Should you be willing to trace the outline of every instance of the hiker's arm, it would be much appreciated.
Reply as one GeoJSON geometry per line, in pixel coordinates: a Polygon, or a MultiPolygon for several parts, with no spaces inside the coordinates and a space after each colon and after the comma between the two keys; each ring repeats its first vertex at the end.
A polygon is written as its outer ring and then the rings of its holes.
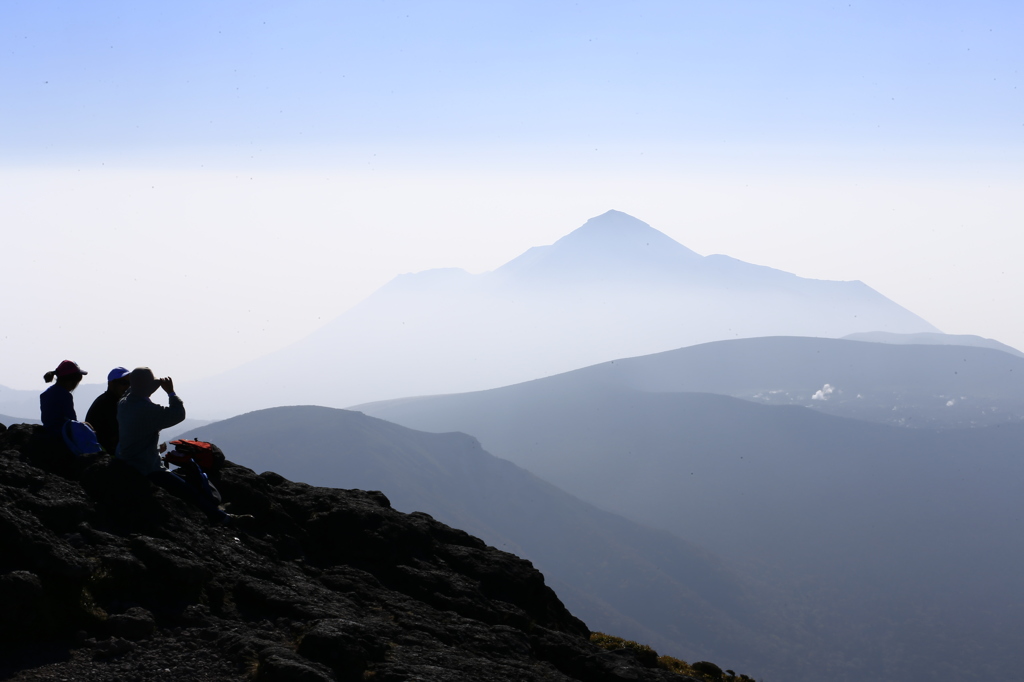
{"type": "Polygon", "coordinates": [[[165,377],[158,379],[160,387],[168,394],[168,407],[163,409],[161,415],[163,422],[159,428],[167,428],[179,423],[185,419],[185,409],[182,400],[174,393],[173,381],[171,377],[165,377]]]}
{"type": "Polygon", "coordinates": [[[164,429],[182,422],[186,416],[185,408],[182,399],[175,394],[170,393],[168,397],[168,407],[160,406],[161,414],[161,423],[158,429],[164,429]]]}

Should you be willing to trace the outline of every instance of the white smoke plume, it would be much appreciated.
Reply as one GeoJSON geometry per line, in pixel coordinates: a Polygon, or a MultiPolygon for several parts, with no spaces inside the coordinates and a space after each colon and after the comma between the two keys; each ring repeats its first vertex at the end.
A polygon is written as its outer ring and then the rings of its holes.
{"type": "Polygon", "coordinates": [[[830,395],[834,392],[835,388],[831,384],[825,383],[822,389],[820,389],[812,395],[812,400],[827,400],[830,395]]]}

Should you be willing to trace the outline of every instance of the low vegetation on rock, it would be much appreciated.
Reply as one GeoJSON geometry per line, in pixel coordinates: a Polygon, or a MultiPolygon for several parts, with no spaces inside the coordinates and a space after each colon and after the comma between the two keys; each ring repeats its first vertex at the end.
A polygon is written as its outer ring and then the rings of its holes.
{"type": "Polygon", "coordinates": [[[700,661],[690,664],[683,660],[669,656],[659,656],[657,652],[649,646],[633,641],[594,631],[590,636],[590,641],[604,649],[615,652],[628,651],[645,667],[663,669],[690,678],[712,682],[745,682],[753,679],[744,674],[737,674],[731,670],[723,670],[715,664],[707,661],[700,661]]]}

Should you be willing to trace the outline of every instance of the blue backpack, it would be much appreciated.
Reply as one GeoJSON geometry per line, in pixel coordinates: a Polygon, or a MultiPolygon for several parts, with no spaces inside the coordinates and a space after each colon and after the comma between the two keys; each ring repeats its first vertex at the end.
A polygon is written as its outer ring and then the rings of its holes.
{"type": "Polygon", "coordinates": [[[64,423],[61,431],[65,443],[71,452],[76,456],[98,453],[102,451],[95,432],[89,425],[73,420],[69,420],[64,423]]]}

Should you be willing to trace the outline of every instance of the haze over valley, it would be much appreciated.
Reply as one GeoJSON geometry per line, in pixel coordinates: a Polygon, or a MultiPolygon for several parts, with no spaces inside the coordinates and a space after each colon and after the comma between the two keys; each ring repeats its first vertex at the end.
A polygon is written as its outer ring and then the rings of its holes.
{"type": "Polygon", "coordinates": [[[1024,665],[1024,277],[1023,4],[960,3],[537,3],[125,3],[105,3],[8,3],[0,27],[0,151],[0,678],[21,682],[57,679],[229,679],[235,682],[378,680],[699,680],[695,682],[987,682],[1020,679],[1024,665]],[[109,452],[73,457],[48,422],[68,417],[68,387],[79,421],[121,368],[149,367],[188,413],[154,442],[194,436],[220,446],[229,462],[191,480],[214,524],[193,506],[183,482],[155,473],[176,492],[152,485],[109,452]],[[60,362],[60,375],[43,427],[40,395],[60,362]],[[216,510],[203,481],[217,484],[225,509],[216,510]]]}
{"type": "Polygon", "coordinates": [[[945,431],[894,427],[828,416],[797,407],[764,406],[729,397],[695,393],[643,393],[628,389],[543,390],[545,382],[535,382],[531,395],[474,396],[477,411],[447,412],[506,458],[494,458],[475,439],[459,433],[422,433],[353,412],[316,407],[272,408],[216,423],[190,433],[221,444],[254,469],[272,468],[298,480],[389,491],[393,503],[402,511],[423,511],[534,561],[572,610],[594,628],[644,639],[661,651],[687,659],[706,658],[792,680],[930,679],[936,667],[973,679],[1004,675],[1022,663],[1015,635],[1024,624],[1010,595],[1020,594],[1024,549],[1015,532],[1020,518],[1016,488],[1024,470],[1018,451],[1024,425],[945,431]],[[507,461],[533,469],[574,497],[507,461]]]}
{"type": "MultiPolygon", "coordinates": [[[[1024,471],[1018,448],[1024,439],[1024,354],[995,340],[941,334],[927,322],[859,282],[815,281],[720,256],[701,257],[631,216],[612,211],[593,219],[552,246],[533,249],[490,274],[436,271],[401,277],[301,343],[207,381],[183,386],[191,419],[166,433],[215,441],[239,464],[319,485],[383,490],[402,512],[423,511],[536,563],[565,603],[592,627],[642,641],[685,660],[708,659],[792,681],[931,680],[936,667],[964,679],[1000,678],[1024,666],[1016,636],[1024,627],[1016,600],[1024,594],[1018,487],[1024,471]],[[305,405],[258,410],[210,424],[200,417],[285,401],[305,405]],[[331,409],[354,396],[395,396],[354,406],[359,412],[331,409]],[[463,386],[485,386],[485,390],[421,396],[463,386]]],[[[2,412],[29,414],[39,401],[34,391],[0,390],[2,412]]],[[[85,383],[75,395],[84,405],[101,387],[85,383]]]]}
{"type": "MultiPolygon", "coordinates": [[[[1013,595],[1023,596],[1024,544],[1015,539],[1022,514],[1016,490],[1024,472],[1018,448],[1024,437],[1024,353],[978,335],[944,335],[922,318],[859,282],[816,281],[722,256],[700,256],[634,217],[609,210],[549,246],[536,247],[488,274],[443,269],[401,276],[301,342],[209,379],[184,385],[190,419],[163,434],[215,441],[241,464],[319,485],[379,489],[403,512],[424,511],[535,562],[564,601],[593,628],[640,640],[686,660],[710,659],[792,681],[886,679],[929,680],[936,665],[965,679],[999,677],[1024,665],[1013,636],[1024,627],[1013,595]],[[290,402],[216,422],[207,419],[290,402]]],[[[30,416],[39,403],[36,392],[0,387],[0,412],[30,416]]],[[[87,405],[103,386],[83,383],[75,397],[87,405]]]]}

